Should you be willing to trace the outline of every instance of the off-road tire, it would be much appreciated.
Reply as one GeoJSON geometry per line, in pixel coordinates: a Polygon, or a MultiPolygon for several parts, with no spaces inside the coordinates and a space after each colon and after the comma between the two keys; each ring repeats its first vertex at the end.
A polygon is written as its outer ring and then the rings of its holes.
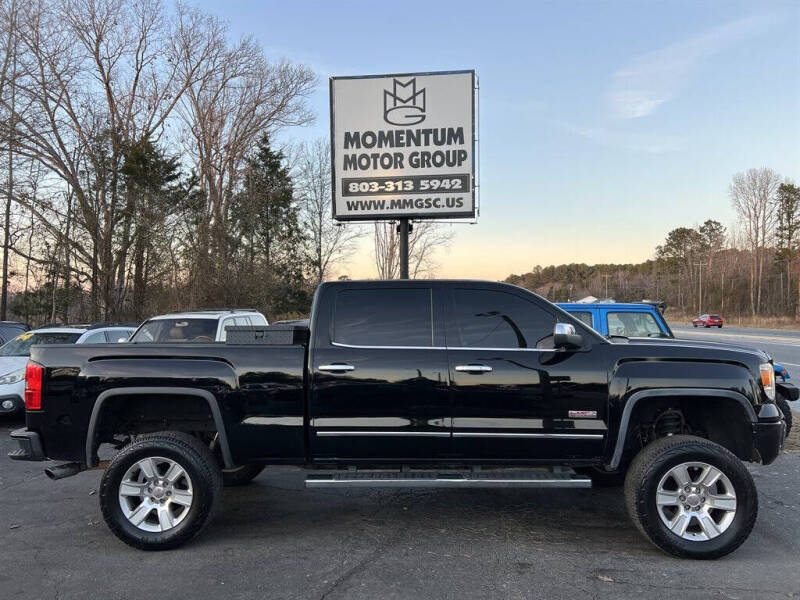
{"type": "Polygon", "coordinates": [[[125,447],[115,456],[103,474],[99,494],[100,503],[103,516],[109,528],[122,541],[136,548],[144,550],[165,550],[177,547],[196,537],[211,520],[219,503],[223,486],[222,473],[214,456],[209,447],[185,432],[164,431],[141,436],[125,447]],[[164,457],[178,462],[191,479],[193,490],[192,504],[186,517],[172,529],[160,532],[150,532],[139,529],[125,517],[120,506],[119,487],[125,474],[132,465],[149,456],[164,457]]]}
{"type": "Polygon", "coordinates": [[[784,395],[779,392],[776,395],[775,402],[778,408],[779,408],[783,415],[786,426],[785,433],[785,437],[788,437],[792,427],[793,419],[792,411],[787,399],[784,395]]]}
{"type": "Polygon", "coordinates": [[[627,510],[634,523],[642,534],[663,551],[681,558],[714,559],[727,555],[737,549],[748,537],[756,521],[758,510],[758,496],[752,476],[741,461],[724,447],[703,438],[685,435],[675,435],[656,440],[641,450],[629,467],[624,490],[627,510]],[[700,541],[687,540],[670,531],[660,518],[655,500],[656,491],[660,480],[670,469],[682,463],[695,461],[707,463],[721,470],[735,488],[737,503],[736,512],[732,522],[724,532],[710,540],[700,541]]]}
{"type": "Polygon", "coordinates": [[[229,469],[222,469],[223,482],[225,487],[232,487],[241,486],[249,483],[263,471],[266,465],[257,463],[252,463],[229,469]]]}

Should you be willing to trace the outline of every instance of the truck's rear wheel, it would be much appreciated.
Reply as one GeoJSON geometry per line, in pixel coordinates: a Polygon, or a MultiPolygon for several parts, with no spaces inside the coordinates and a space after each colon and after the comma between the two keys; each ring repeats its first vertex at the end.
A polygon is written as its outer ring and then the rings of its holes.
{"type": "Polygon", "coordinates": [[[208,447],[192,436],[178,432],[161,432],[142,436],[119,452],[103,474],[100,490],[100,503],[104,518],[113,533],[126,543],[139,549],[158,550],[173,548],[186,542],[198,534],[210,520],[221,496],[222,477],[218,464],[208,447]]]}
{"type": "Polygon", "coordinates": [[[757,492],[751,475],[738,458],[722,446],[699,437],[676,435],[656,440],[645,447],[634,459],[628,471],[625,484],[626,503],[630,516],[642,534],[662,550],[679,557],[705,559],[719,558],[735,550],[747,539],[755,523],[758,507],[757,492]]]}
{"type": "Polygon", "coordinates": [[[786,426],[785,432],[785,436],[788,437],[792,427],[793,421],[792,411],[787,399],[787,398],[780,393],[776,393],[775,403],[782,412],[786,426]]]}

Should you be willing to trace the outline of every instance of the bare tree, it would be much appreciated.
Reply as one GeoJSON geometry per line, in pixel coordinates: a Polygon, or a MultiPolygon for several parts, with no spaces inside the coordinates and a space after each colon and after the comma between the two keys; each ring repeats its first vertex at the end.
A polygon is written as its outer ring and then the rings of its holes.
{"type": "MultiPolygon", "coordinates": [[[[436,266],[435,251],[450,245],[453,237],[453,232],[450,227],[428,221],[414,222],[409,237],[409,278],[433,277],[436,266]]],[[[375,260],[379,278],[384,279],[396,279],[400,277],[399,236],[396,221],[381,221],[374,224],[374,242],[375,260]]]]}
{"type": "Polygon", "coordinates": [[[759,314],[761,309],[763,272],[767,245],[772,242],[776,224],[776,216],[772,206],[781,178],[769,168],[753,169],[734,175],[729,191],[730,198],[740,220],[745,239],[751,254],[750,283],[750,305],[752,315],[759,314]]]}
{"type": "Polygon", "coordinates": [[[316,284],[322,282],[330,273],[332,264],[346,260],[354,250],[356,240],[363,235],[363,230],[358,226],[335,223],[332,216],[330,148],[326,139],[320,138],[309,144],[302,144],[295,154],[294,176],[295,190],[300,210],[301,224],[308,234],[306,257],[311,266],[312,276],[316,284]]]}
{"type": "MultiPolygon", "coordinates": [[[[16,76],[17,54],[16,50],[17,40],[16,28],[18,9],[16,0],[10,0],[10,2],[4,1],[0,4],[0,27],[2,32],[4,58],[0,67],[0,99],[8,93],[9,101],[12,109],[6,117],[10,120],[9,129],[14,130],[13,120],[16,103],[16,76]]],[[[0,320],[7,319],[8,308],[9,256],[11,249],[11,213],[14,201],[14,139],[11,135],[5,140],[8,148],[8,166],[7,189],[3,225],[2,283],[0,285],[0,320]]]]}

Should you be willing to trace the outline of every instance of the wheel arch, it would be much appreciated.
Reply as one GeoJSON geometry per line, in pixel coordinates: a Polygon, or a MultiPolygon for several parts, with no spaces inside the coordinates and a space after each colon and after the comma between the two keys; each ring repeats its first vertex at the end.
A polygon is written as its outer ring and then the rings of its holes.
{"type": "MultiPolygon", "coordinates": [[[[630,458],[630,450],[631,434],[647,409],[663,407],[669,404],[676,404],[691,408],[708,421],[710,409],[723,407],[734,412],[728,414],[736,418],[726,418],[723,423],[746,434],[746,438],[735,437],[728,439],[724,434],[726,430],[714,427],[714,435],[708,438],[722,445],[743,460],[752,460],[753,447],[750,428],[757,418],[754,408],[745,395],[732,390],[697,388],[659,388],[661,389],[641,390],[630,395],[625,404],[620,421],[619,430],[607,468],[611,470],[617,470],[626,458],[630,458]]],[[[717,425],[711,420],[712,425],[717,425]]]]}
{"type": "Polygon", "coordinates": [[[231,468],[235,466],[230,449],[225,426],[217,399],[210,391],[202,389],[183,387],[146,387],[125,387],[108,389],[99,394],[92,409],[86,437],[85,458],[87,466],[92,467],[97,466],[99,460],[97,456],[98,438],[98,431],[101,424],[105,409],[112,400],[125,396],[137,396],[142,398],[177,397],[200,399],[207,405],[217,431],[221,454],[226,468],[231,468]]]}

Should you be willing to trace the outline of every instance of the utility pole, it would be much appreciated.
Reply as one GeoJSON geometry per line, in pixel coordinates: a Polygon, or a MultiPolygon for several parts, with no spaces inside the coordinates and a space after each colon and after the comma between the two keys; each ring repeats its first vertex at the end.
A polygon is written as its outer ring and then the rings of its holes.
{"type": "Polygon", "coordinates": [[[399,241],[400,269],[400,279],[409,279],[409,235],[411,228],[408,218],[401,218],[397,227],[397,231],[400,237],[399,241]]]}
{"type": "Polygon", "coordinates": [[[698,309],[698,313],[702,315],[702,272],[703,262],[694,264],[699,268],[699,288],[698,309]]]}
{"type": "Polygon", "coordinates": [[[608,280],[610,275],[608,274],[606,274],[604,275],[605,279],[605,296],[604,300],[608,300],[609,296],[608,295],[608,280]]]}

